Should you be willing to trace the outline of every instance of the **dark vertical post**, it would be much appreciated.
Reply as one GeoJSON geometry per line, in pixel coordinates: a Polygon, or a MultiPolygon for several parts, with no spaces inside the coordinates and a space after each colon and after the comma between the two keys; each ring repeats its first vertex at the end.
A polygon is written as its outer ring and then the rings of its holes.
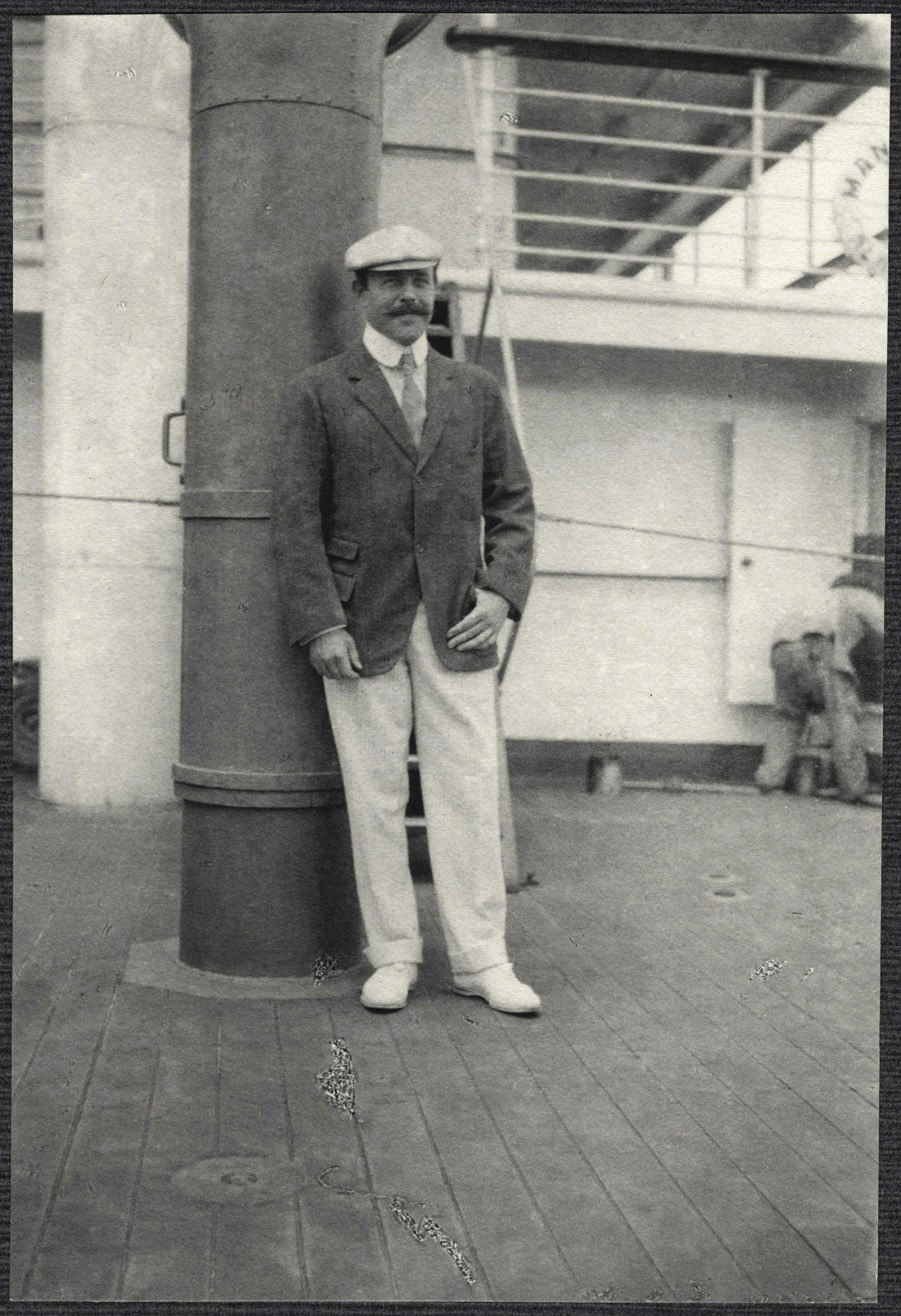
{"type": "Polygon", "coordinates": [[[345,248],[376,223],[381,141],[381,72],[386,39],[396,18],[376,13],[191,14],[179,18],[192,50],[192,106],[187,437],[183,498],[184,576],[180,761],[173,767],[177,795],[184,801],[180,955],[191,966],[236,975],[303,976],[325,952],[345,967],[359,959],[359,929],[343,792],[320,684],[302,654],[291,654],[281,629],[269,545],[270,453],[281,391],[301,370],[346,346],[356,328],[340,261],[345,248]]]}

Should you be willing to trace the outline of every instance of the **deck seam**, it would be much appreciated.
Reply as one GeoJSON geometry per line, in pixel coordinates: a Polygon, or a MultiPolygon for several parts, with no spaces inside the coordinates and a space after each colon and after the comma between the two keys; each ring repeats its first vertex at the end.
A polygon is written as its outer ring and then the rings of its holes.
{"type": "MultiPolygon", "coordinates": [[[[221,1151],[221,1133],[222,1111],[221,1095],[222,1075],[222,1006],[219,1002],[216,1013],[217,1024],[216,1031],[216,1068],[214,1126],[214,1155],[218,1156],[221,1151]]],[[[210,1211],[209,1249],[208,1254],[206,1300],[210,1300],[215,1291],[217,1250],[219,1238],[219,1225],[220,1209],[218,1205],[213,1204],[210,1211]]]]}
{"type": "Polygon", "coordinates": [[[479,1256],[463,1212],[448,1175],[440,1149],[437,1144],[414,1082],[396,1037],[393,1021],[389,1020],[389,1034],[401,1065],[406,1076],[429,1142],[433,1150],[437,1166],[461,1226],[467,1254],[485,1287],[489,1300],[495,1300],[492,1286],[479,1256]]]}
{"type": "MultiPolygon", "coordinates": [[[[279,1001],[273,1001],[274,1025],[282,1091],[282,1098],[287,1134],[288,1155],[290,1162],[294,1161],[296,1141],[288,1094],[288,1087],[279,1008],[279,1001]]],[[[299,1194],[295,1193],[292,1197],[292,1208],[294,1220],[295,1246],[299,1268],[306,1296],[312,1296],[312,1288],[307,1266],[306,1250],[304,1246],[299,1194]]]]}
{"type": "Polygon", "coordinates": [[[47,1198],[30,1260],[22,1281],[21,1298],[26,1300],[43,1242],[64,1175],[102,1047],[107,1035],[111,1014],[116,1001],[120,984],[117,980],[105,1013],[76,1105],[71,1118],[65,1144],[58,1163],[56,1173],[47,1198]]]}
{"type": "MultiPolygon", "coordinates": [[[[365,1181],[377,1223],[378,1233],[394,1299],[400,1301],[399,1287],[397,1277],[388,1244],[382,1205],[376,1192],[370,1164],[361,1130],[359,1120],[354,1112],[351,1117],[363,1167],[365,1181]]],[[[337,1033],[335,1021],[331,1006],[327,1006],[331,1038],[337,1037],[337,1033]]]]}
{"type": "Polygon", "coordinates": [[[42,1027],[40,1035],[37,1039],[19,1077],[14,1080],[11,1093],[11,1103],[14,1105],[20,1089],[27,1078],[54,1019],[60,1004],[75,973],[79,962],[79,953],[77,948],[70,963],[64,970],[62,983],[55,995],[42,1027]]]}
{"type": "Polygon", "coordinates": [[[155,1061],[150,1091],[146,1106],[141,1138],[130,1198],[128,1217],[115,1289],[116,1301],[123,1301],[124,1287],[130,1256],[130,1250],[136,1216],[138,1196],[143,1175],[144,1164],[162,1059],[162,1040],[171,1025],[171,1008],[166,1005],[162,1025],[157,1036],[155,1061]]]}
{"type": "Polygon", "coordinates": [[[443,1020],[439,1016],[439,1023],[448,1040],[460,1059],[476,1094],[494,1129],[514,1170],[553,1242],[565,1270],[574,1282],[578,1283],[579,1279],[562,1249],[553,1226],[546,1216],[520,1166],[518,1161],[483,1095],[463,1052],[457,1044],[443,1020]]]}

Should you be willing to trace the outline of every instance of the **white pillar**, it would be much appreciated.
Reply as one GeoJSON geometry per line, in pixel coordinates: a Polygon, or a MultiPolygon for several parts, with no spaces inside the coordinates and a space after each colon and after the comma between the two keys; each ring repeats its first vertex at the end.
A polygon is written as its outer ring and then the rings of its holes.
{"type": "Polygon", "coordinates": [[[181,527],[176,506],[157,506],[153,500],[178,501],[178,473],[161,461],[160,430],[163,412],[177,410],[184,390],[187,244],[189,51],[160,16],[64,16],[46,18],[45,79],[45,263],[43,484],[45,500],[45,603],[41,677],[41,793],[52,802],[79,807],[155,803],[172,799],[171,771],[178,740],[181,527]]]}

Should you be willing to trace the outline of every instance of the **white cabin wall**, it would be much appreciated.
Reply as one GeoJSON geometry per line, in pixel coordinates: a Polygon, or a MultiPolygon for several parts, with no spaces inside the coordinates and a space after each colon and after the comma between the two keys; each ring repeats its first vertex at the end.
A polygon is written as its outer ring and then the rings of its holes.
{"type": "MultiPolygon", "coordinates": [[[[880,396],[878,372],[867,367],[588,347],[522,344],[516,348],[524,427],[539,512],[725,539],[731,500],[731,437],[734,427],[766,414],[782,485],[758,491],[798,513],[786,542],[818,544],[821,516],[853,520],[854,480],[834,482],[827,507],[805,497],[805,470],[855,433],[854,418],[880,396]],[[795,493],[784,484],[794,476],[800,481],[795,493]]],[[[769,712],[766,707],[729,702],[726,640],[729,626],[728,555],[725,547],[618,531],[540,524],[536,582],[504,684],[505,733],[513,739],[604,740],[760,744],[769,712]]],[[[482,361],[499,370],[495,344],[488,344],[482,361]]]]}

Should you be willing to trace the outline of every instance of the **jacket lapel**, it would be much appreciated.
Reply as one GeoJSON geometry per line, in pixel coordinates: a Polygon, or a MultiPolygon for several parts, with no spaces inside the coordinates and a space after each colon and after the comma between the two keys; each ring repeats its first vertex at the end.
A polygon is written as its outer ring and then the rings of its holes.
{"type": "Polygon", "coordinates": [[[416,471],[420,471],[432,455],[440,439],[449,416],[453,398],[455,373],[453,363],[440,353],[430,349],[427,360],[427,395],[426,400],[427,416],[418,453],[416,471]]]}
{"type": "Polygon", "coordinates": [[[378,365],[363,347],[353,353],[347,369],[347,376],[353,385],[356,396],[361,403],[379,422],[394,441],[411,460],[415,461],[418,455],[402,413],[395,400],[393,394],[378,365]]]}

